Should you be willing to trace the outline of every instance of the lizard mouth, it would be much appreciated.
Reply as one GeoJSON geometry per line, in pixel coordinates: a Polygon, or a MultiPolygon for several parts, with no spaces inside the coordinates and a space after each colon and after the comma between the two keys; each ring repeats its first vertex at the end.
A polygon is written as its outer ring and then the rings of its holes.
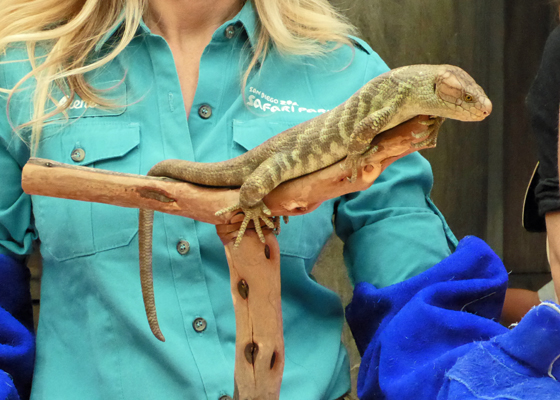
{"type": "Polygon", "coordinates": [[[462,107],[454,114],[456,115],[449,118],[465,122],[476,122],[481,121],[485,119],[491,114],[492,110],[492,103],[488,98],[484,98],[479,101],[479,103],[470,107],[462,107]]]}
{"type": "Polygon", "coordinates": [[[481,106],[476,108],[478,112],[473,116],[479,121],[483,120],[491,114],[493,108],[492,103],[489,98],[485,97],[484,97],[480,99],[481,106]]]}

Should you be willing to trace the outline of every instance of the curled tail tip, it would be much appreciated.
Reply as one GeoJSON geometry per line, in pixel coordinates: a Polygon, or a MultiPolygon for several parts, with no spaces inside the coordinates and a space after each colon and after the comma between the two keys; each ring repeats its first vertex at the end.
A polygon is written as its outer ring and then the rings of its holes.
{"type": "Polygon", "coordinates": [[[165,342],[166,340],[160,329],[156,326],[157,327],[151,327],[152,332],[155,337],[162,342],[165,342]]]}

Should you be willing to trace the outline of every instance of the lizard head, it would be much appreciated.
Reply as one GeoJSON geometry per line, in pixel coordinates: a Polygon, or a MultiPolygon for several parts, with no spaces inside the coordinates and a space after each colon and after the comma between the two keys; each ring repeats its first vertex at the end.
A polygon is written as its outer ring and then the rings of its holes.
{"type": "Polygon", "coordinates": [[[492,104],[485,92],[475,81],[472,77],[459,67],[448,65],[442,65],[438,70],[433,88],[438,101],[442,105],[444,105],[446,110],[441,117],[450,118],[465,121],[479,121],[484,119],[492,112],[492,104]]]}

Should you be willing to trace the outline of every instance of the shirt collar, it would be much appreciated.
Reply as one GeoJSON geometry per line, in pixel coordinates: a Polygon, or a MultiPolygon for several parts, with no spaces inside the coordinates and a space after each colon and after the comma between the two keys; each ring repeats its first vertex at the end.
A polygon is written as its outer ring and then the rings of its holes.
{"type": "Polygon", "coordinates": [[[252,47],[254,48],[257,44],[258,40],[257,23],[257,15],[253,7],[251,0],[247,0],[243,7],[237,15],[229,22],[224,25],[228,26],[232,23],[240,23],[244,28],[249,40],[252,47]]]}
{"type": "MultiPolygon", "coordinates": [[[[97,52],[106,44],[109,39],[115,35],[124,22],[125,16],[122,12],[118,20],[110,30],[106,32],[96,45],[94,51],[97,52]]],[[[137,35],[140,34],[145,33],[149,34],[150,32],[149,28],[145,24],[142,19],[138,28],[137,35]]]]}
{"type": "MultiPolygon", "coordinates": [[[[223,24],[216,32],[223,34],[223,31],[229,26],[233,24],[241,24],[244,28],[247,34],[250,43],[253,48],[257,43],[258,38],[257,35],[257,18],[251,1],[248,0],[236,16],[231,20],[223,24]]],[[[95,47],[95,52],[97,52],[106,44],[108,40],[116,34],[118,30],[124,22],[124,12],[117,22],[98,42],[95,47]]],[[[144,22],[145,21],[141,20],[137,34],[150,34],[151,32],[144,22]]]]}

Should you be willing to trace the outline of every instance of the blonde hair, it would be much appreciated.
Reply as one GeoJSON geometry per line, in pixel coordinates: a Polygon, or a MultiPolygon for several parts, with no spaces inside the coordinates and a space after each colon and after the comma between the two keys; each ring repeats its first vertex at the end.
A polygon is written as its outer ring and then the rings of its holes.
{"type": "MultiPolygon", "coordinates": [[[[12,88],[0,88],[0,92],[8,93],[8,103],[15,92],[27,79],[34,78],[36,82],[33,104],[33,118],[15,129],[31,127],[31,137],[28,144],[36,151],[42,128],[46,120],[59,113],[65,113],[72,101],[57,103],[51,96],[52,87],[59,86],[71,100],[76,94],[86,103],[109,107],[115,105],[104,99],[101,91],[97,90],[86,81],[84,74],[105,65],[117,56],[133,39],[147,6],[148,0],[0,0],[0,54],[5,53],[9,46],[23,44],[27,47],[28,59],[33,69],[12,88]],[[96,45],[108,32],[123,24],[121,33],[109,52],[96,58],[91,57],[96,45]],[[46,55],[40,57],[36,51],[39,46],[46,49],[46,55]],[[55,105],[49,107],[49,101],[55,105]]],[[[257,63],[263,62],[272,44],[282,53],[317,56],[333,49],[332,44],[350,44],[349,35],[355,31],[354,27],[325,0],[251,0],[259,17],[258,39],[253,56],[242,80],[244,86],[251,71],[257,63]]]]}

